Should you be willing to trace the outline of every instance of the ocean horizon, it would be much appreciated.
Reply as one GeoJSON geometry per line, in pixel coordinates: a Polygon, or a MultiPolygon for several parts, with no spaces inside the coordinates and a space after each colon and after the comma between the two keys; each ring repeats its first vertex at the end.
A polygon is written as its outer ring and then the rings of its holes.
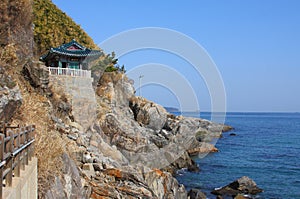
{"type": "MultiPolygon", "coordinates": [[[[300,198],[300,146],[297,144],[300,139],[300,113],[291,112],[227,112],[225,124],[232,126],[235,129],[231,132],[237,136],[230,136],[230,133],[223,133],[223,137],[217,141],[216,146],[220,151],[217,153],[211,153],[202,159],[197,156],[193,157],[200,168],[200,173],[193,173],[182,170],[178,172],[177,178],[180,183],[185,185],[186,189],[196,188],[201,189],[206,195],[208,199],[216,197],[210,193],[214,188],[224,186],[243,176],[247,176],[253,179],[260,188],[264,189],[264,192],[255,196],[255,198],[272,198],[276,199],[295,198],[300,198]]],[[[175,112],[176,115],[181,114],[188,117],[199,117],[210,120],[211,112],[175,112]]]]}

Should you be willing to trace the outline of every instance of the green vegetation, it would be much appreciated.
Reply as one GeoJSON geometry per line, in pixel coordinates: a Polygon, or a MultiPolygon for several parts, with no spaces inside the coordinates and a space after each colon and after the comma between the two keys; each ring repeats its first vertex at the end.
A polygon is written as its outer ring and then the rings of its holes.
{"type": "Polygon", "coordinates": [[[76,39],[79,43],[89,48],[97,48],[93,41],[91,37],[89,37],[85,31],[68,16],[49,0],[34,0],[33,12],[34,14],[34,39],[36,46],[36,55],[39,56],[47,52],[51,47],[55,47],[59,46],[64,43],[70,42],[72,39],[76,39]]]}
{"type": "Polygon", "coordinates": [[[112,54],[108,54],[102,57],[101,58],[96,64],[91,67],[92,72],[101,71],[111,72],[114,71],[118,70],[117,67],[117,65],[118,59],[115,58],[115,54],[113,51],[112,54]],[[110,70],[112,71],[107,71],[110,70]]]}
{"type": "Polygon", "coordinates": [[[108,54],[103,56],[91,67],[92,75],[95,81],[94,80],[94,85],[95,87],[98,82],[98,81],[104,72],[115,72],[113,71],[125,72],[125,69],[123,64],[121,67],[118,65],[118,60],[119,59],[115,58],[115,53],[113,52],[110,54],[108,54]]]}
{"type": "MultiPolygon", "coordinates": [[[[77,24],[65,13],[60,10],[57,6],[53,4],[51,0],[34,0],[33,12],[34,14],[34,30],[35,52],[36,56],[38,57],[44,54],[52,47],[56,47],[62,44],[67,43],[74,39],[81,44],[89,48],[96,49],[98,48],[94,43],[91,37],[77,24]]],[[[118,71],[125,72],[124,66],[120,67],[117,62],[119,60],[115,58],[115,53],[113,53],[100,57],[99,60],[95,61],[95,64],[91,66],[92,74],[95,80],[95,85],[103,73],[104,72],[109,72],[118,71]]]]}

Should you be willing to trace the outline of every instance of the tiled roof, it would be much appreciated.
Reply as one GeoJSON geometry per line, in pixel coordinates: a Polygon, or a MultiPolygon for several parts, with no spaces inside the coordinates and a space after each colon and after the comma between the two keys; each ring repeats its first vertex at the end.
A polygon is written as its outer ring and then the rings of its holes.
{"type": "Polygon", "coordinates": [[[83,46],[82,45],[78,43],[73,39],[72,41],[66,44],[64,44],[56,48],[51,48],[49,52],[41,57],[40,59],[43,61],[45,61],[49,55],[54,54],[64,55],[74,57],[89,57],[100,56],[104,53],[102,51],[98,50],[92,50],[83,46]],[[70,46],[75,46],[78,48],[74,50],[69,50],[68,48],[72,47],[70,46]]]}

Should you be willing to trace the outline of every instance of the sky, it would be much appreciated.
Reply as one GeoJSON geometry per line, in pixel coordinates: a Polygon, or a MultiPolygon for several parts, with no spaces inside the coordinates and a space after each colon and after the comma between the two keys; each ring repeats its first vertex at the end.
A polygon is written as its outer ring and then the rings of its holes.
{"type": "MultiPolygon", "coordinates": [[[[167,1],[139,1],[135,0],[123,1],[112,0],[108,1],[96,0],[77,1],[65,0],[52,0],[60,9],[65,12],[91,36],[96,44],[100,44],[115,35],[132,29],[150,27],[157,27],[169,29],[185,35],[203,47],[216,66],[223,81],[226,94],[226,102],[227,111],[234,112],[300,112],[300,1],[294,0],[285,1],[281,0],[247,0],[243,1],[235,0],[219,1],[215,0],[167,1]]],[[[197,73],[189,61],[169,52],[155,49],[142,49],[119,57],[119,64],[124,64],[130,78],[134,80],[137,93],[164,106],[183,108],[182,102],[190,98],[191,104],[184,109],[191,110],[211,111],[212,105],[212,97],[205,78],[197,73]],[[172,88],[155,80],[152,84],[145,85],[140,82],[151,82],[151,78],[164,78],[169,81],[172,88]],[[144,66],[145,71],[141,72],[142,78],[135,76],[130,76],[130,71],[137,71],[138,66],[144,66]],[[193,93],[187,91],[183,85],[189,85],[193,93]],[[176,75],[182,76],[185,81],[178,80],[176,75]],[[156,68],[162,65],[162,71],[156,68]]],[[[181,45],[179,41],[172,41],[174,45],[181,45]]]]}

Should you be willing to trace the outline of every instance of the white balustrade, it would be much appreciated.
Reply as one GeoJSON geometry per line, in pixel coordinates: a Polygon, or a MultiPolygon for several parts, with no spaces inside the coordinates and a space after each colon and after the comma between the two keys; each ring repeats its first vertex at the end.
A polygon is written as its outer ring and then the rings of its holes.
{"type": "Polygon", "coordinates": [[[91,78],[91,71],[79,69],[64,68],[52,67],[48,67],[49,73],[51,75],[62,75],[67,76],[84,77],[91,78]]]}

